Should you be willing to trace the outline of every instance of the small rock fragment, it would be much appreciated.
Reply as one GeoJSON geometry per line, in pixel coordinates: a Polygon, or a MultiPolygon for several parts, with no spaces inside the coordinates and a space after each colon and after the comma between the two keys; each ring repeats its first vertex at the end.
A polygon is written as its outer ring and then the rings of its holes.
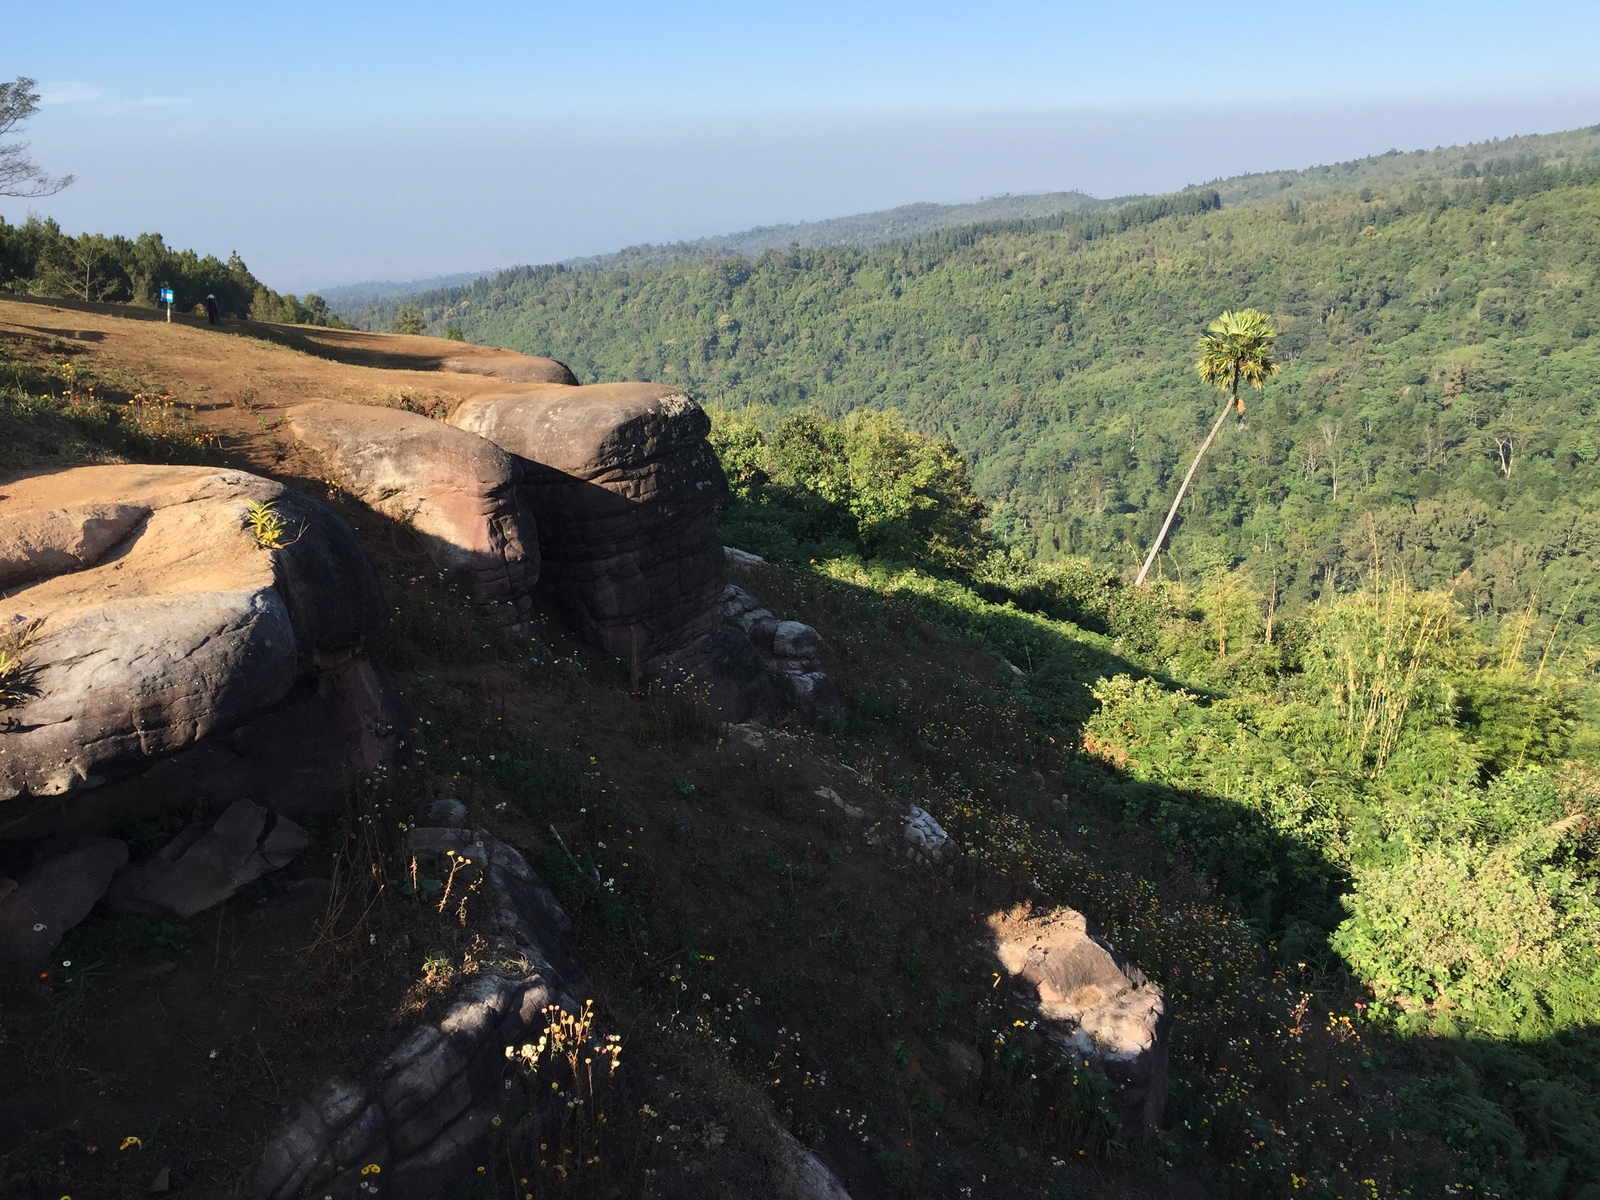
{"type": "Polygon", "coordinates": [[[70,851],[44,859],[22,874],[7,894],[0,895],[0,957],[24,960],[38,959],[54,950],[66,932],[83,920],[105,893],[117,871],[127,863],[127,844],[112,838],[92,838],[70,851]]]}
{"type": "Polygon", "coordinates": [[[912,848],[931,864],[938,865],[948,862],[958,856],[960,849],[931,815],[916,805],[911,805],[905,822],[904,831],[905,838],[912,848]]]}
{"type": "Polygon", "coordinates": [[[995,955],[1005,972],[1031,986],[1029,1002],[1037,1010],[1045,1033],[1059,1052],[1099,1070],[1118,1086],[1113,1099],[1119,1120],[1127,1131],[1140,1134],[1159,1125],[1164,1109],[1169,1064],[1168,1019],[1163,992],[1106,942],[1080,912],[1064,907],[1036,917],[1027,905],[989,917],[995,955]]]}
{"type": "Polygon", "coordinates": [[[309,836],[293,822],[245,799],[228,806],[209,829],[197,824],[186,829],[151,860],[126,872],[113,891],[113,903],[122,910],[150,915],[174,914],[185,919],[224,901],[251,882],[288,864],[309,844],[309,836]]]}

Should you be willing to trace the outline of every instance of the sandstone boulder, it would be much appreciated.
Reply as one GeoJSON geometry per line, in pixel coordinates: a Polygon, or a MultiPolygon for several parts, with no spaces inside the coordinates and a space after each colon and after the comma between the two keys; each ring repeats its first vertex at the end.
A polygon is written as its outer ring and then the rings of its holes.
{"type": "Polygon", "coordinates": [[[59,852],[48,854],[22,872],[19,879],[2,881],[11,887],[0,887],[0,958],[35,960],[51,953],[66,932],[86,917],[106,891],[117,871],[128,862],[128,848],[121,840],[92,837],[59,852]]]}
{"type": "Polygon", "coordinates": [[[490,353],[481,353],[468,357],[448,358],[439,363],[439,369],[446,372],[488,376],[514,382],[577,385],[578,381],[569,368],[558,360],[508,351],[497,351],[490,353]]]}
{"type": "Polygon", "coordinates": [[[989,918],[994,954],[1003,969],[1019,983],[1022,1001],[1037,1011],[1046,1034],[1062,1057],[1070,1056],[1101,1072],[1117,1085],[1114,1101],[1120,1122],[1129,1132],[1143,1133],[1159,1126],[1165,1104],[1169,1062],[1168,1017],[1162,992],[1102,938],[1082,914],[1066,907],[1037,916],[1025,905],[989,918]]]}
{"type": "Polygon", "coordinates": [[[716,533],[719,512],[727,497],[724,475],[706,437],[711,423],[702,409],[678,388],[642,383],[617,383],[576,387],[543,386],[518,394],[469,399],[451,415],[451,422],[528,461],[523,492],[541,528],[542,584],[564,611],[582,637],[616,655],[648,662],[684,646],[715,624],[715,605],[723,587],[724,554],[716,533]]]}
{"type": "Polygon", "coordinates": [[[369,506],[416,529],[433,561],[444,569],[468,572],[482,597],[502,607],[509,623],[526,621],[531,614],[531,595],[540,570],[539,542],[533,515],[525,508],[518,486],[522,474],[519,461],[482,437],[415,413],[379,406],[319,402],[289,409],[287,425],[297,438],[320,453],[351,492],[369,506]]]}
{"type": "Polygon", "coordinates": [[[224,731],[284,699],[298,679],[348,659],[384,628],[385,611],[377,574],[352,531],[324,505],[266,479],[226,468],[116,465],[75,468],[0,484],[0,570],[11,588],[0,601],[0,629],[18,630],[28,690],[0,712],[0,830],[18,797],[51,797],[104,783],[224,731]],[[265,548],[247,525],[246,503],[267,503],[284,524],[277,548],[265,548]]]}
{"type": "Polygon", "coordinates": [[[61,796],[20,796],[0,807],[0,838],[15,839],[123,827],[147,818],[157,818],[202,796],[224,805],[246,798],[287,816],[333,811],[345,802],[349,781],[374,771],[407,743],[410,721],[401,701],[376,663],[366,657],[355,657],[298,680],[280,702],[250,717],[226,734],[213,735],[100,787],[75,789],[61,796]]]}

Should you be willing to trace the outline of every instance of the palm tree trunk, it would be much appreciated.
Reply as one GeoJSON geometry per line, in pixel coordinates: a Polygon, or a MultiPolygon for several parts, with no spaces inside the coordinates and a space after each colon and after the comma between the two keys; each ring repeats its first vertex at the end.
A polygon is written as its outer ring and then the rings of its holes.
{"type": "Polygon", "coordinates": [[[1233,390],[1206,438],[1197,451],[1156,539],[1135,581],[1135,587],[1142,585],[1161,548],[1187,489],[1205,453],[1219,432],[1229,412],[1237,404],[1237,377],[1233,385],[1233,390]]]}

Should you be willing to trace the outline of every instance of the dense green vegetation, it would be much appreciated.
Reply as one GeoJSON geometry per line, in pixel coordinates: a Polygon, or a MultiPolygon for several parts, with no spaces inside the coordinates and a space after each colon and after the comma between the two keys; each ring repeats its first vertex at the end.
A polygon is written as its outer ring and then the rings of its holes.
{"type": "MultiPolygon", "coordinates": [[[[1593,401],[1600,380],[1599,191],[1593,162],[1302,201],[1216,209],[1202,192],[1092,214],[949,231],[875,250],[828,249],[609,272],[527,269],[415,299],[433,329],[454,324],[470,339],[556,355],[586,377],[678,381],[713,403],[777,413],[806,405],[835,416],[863,407],[897,407],[918,430],[948,435],[971,463],[975,489],[993,504],[996,533],[1035,559],[1080,556],[1119,567],[1135,565],[1149,544],[1213,406],[1187,362],[1195,334],[1222,308],[1251,306],[1272,316],[1285,369],[1266,399],[1220,436],[1190,494],[1159,572],[1189,578],[1241,562],[1283,610],[1353,587],[1375,559],[1424,588],[1451,586],[1488,625],[1532,617],[1541,636],[1564,613],[1562,636],[1584,633],[1600,615],[1600,582],[1591,571],[1600,433],[1593,401]]],[[[368,315],[384,328],[391,308],[368,315]]]]}
{"type": "Polygon", "coordinates": [[[1285,617],[1244,569],[1217,565],[1195,581],[1134,590],[1086,561],[1029,562],[994,541],[952,444],[911,433],[895,415],[860,410],[841,421],[801,410],[762,433],[760,414],[718,412],[714,433],[736,500],[723,528],[732,542],[927,608],[1024,669],[1019,685],[1044,727],[1081,746],[1082,786],[1108,810],[1157,832],[1173,852],[1218,880],[1287,971],[1315,971],[1327,989],[1361,985],[1361,1027],[1423,1049],[1431,1073],[1412,1089],[1413,1121],[1440,1133],[1466,1155],[1463,1180],[1501,1194],[1567,1196],[1600,1179],[1592,1113],[1600,1093],[1600,962],[1600,775],[1582,760],[1594,756],[1594,679],[1568,661],[1526,653],[1525,621],[1488,641],[1448,589],[1421,590],[1377,564],[1353,588],[1285,617]]]}
{"type": "Polygon", "coordinates": [[[173,288],[175,307],[181,312],[202,311],[205,296],[214,294],[223,315],[264,321],[346,327],[321,297],[311,293],[302,301],[291,294],[281,295],[256,280],[236,252],[225,263],[213,256],[168,247],[160,234],[148,233],[132,238],[85,233],[74,238],[64,234],[55,221],[30,217],[23,225],[9,225],[0,217],[0,292],[156,307],[161,288],[173,288]]]}
{"type": "MultiPolygon", "coordinates": [[[[1159,837],[1174,871],[1194,868],[1218,885],[1274,981],[1226,1003],[1303,989],[1366,1072],[1392,1067],[1405,1122],[1454,1146],[1453,1187],[1502,1196],[1578,1198],[1600,1195],[1600,691],[1599,687],[1600,556],[1600,134],[1586,130],[1556,140],[1383,157],[1286,176],[1269,204],[1263,178],[1104,208],[969,225],[874,248],[828,247],[580,271],[532,267],[368,310],[371,327],[441,332],[563,358],[583,376],[677,381],[707,400],[734,497],[724,537],[815,581],[815,598],[849,592],[864,612],[910,612],[1007,660],[1019,708],[1067,758],[1073,800],[1159,837]],[[1269,314],[1282,372],[1223,429],[1191,488],[1152,587],[1127,586],[1215,412],[1216,396],[1193,372],[1194,339],[1220,310],[1250,307],[1269,314]]],[[[1221,1190],[1262,1197],[1313,1185],[1306,1148],[1328,1136],[1267,1105],[1276,1077],[1259,1064],[1224,1088],[1179,1077],[1175,1112],[1212,1127],[1212,1148],[1242,1175],[1221,1190]]],[[[972,849],[1055,899],[1114,911],[1129,895],[1074,893],[1058,840],[1065,817],[1009,824],[963,780],[978,764],[944,772],[951,786],[916,796],[972,849]]],[[[1207,954],[1162,942],[1162,915],[1120,926],[1120,944],[1186,998],[1203,996],[1207,954]]],[[[907,721],[892,693],[856,689],[843,727],[907,721]]],[[[931,758],[949,729],[905,730],[931,758]]]]}

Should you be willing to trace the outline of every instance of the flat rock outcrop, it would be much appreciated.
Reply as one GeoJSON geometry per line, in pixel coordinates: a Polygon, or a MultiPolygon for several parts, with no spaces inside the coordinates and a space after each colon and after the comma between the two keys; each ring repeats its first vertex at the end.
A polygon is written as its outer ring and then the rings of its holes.
{"type": "Polygon", "coordinates": [[[116,465],[75,468],[0,484],[0,573],[10,589],[0,601],[0,623],[22,665],[22,688],[0,712],[0,838],[14,817],[37,810],[25,800],[58,796],[105,783],[230,729],[286,699],[298,681],[350,660],[385,627],[385,607],[376,572],[352,531],[327,507],[276,482],[227,468],[116,465]],[[264,547],[246,521],[248,502],[267,504],[283,524],[276,548],[264,547]]]}
{"type": "Polygon", "coordinates": [[[711,423],[702,409],[679,388],[643,383],[613,383],[578,387],[540,386],[524,393],[468,399],[450,417],[451,423],[487,439],[528,462],[522,490],[539,524],[543,562],[541,582],[583,638],[616,655],[646,663],[686,645],[714,625],[724,577],[724,554],[717,536],[718,515],[727,495],[725,477],[706,437],[711,423]]]}
{"type": "Polygon", "coordinates": [[[578,380],[565,364],[553,359],[507,351],[499,351],[494,353],[443,359],[438,368],[446,372],[487,376],[516,382],[531,383],[546,383],[571,386],[578,384],[578,380]]]}
{"type": "Polygon", "coordinates": [[[1165,1105],[1169,1063],[1168,1018],[1163,992],[1106,942],[1080,912],[1064,907],[1037,916],[1026,905],[989,917],[995,958],[1015,981],[1022,1001],[1037,1011],[1047,1037],[1061,1053],[1104,1073],[1117,1086],[1113,1099],[1120,1122],[1127,1131],[1140,1134],[1159,1126],[1165,1105]]]}
{"type": "Polygon", "coordinates": [[[533,515],[526,508],[518,486],[523,472],[519,461],[485,438],[419,414],[378,406],[325,402],[292,407],[285,416],[292,434],[325,457],[343,485],[370,507],[412,527],[422,539],[432,560],[443,569],[468,572],[481,596],[500,607],[509,624],[526,621],[531,614],[532,591],[540,572],[539,539],[533,515]]]}

